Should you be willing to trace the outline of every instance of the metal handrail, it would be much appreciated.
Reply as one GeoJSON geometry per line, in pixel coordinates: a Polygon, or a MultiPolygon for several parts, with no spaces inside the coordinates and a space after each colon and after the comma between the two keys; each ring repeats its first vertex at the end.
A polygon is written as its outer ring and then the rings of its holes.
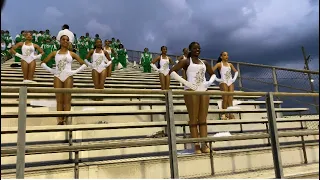
{"type": "MultiPolygon", "coordinates": [[[[274,68],[280,70],[285,70],[289,71],[298,72],[314,74],[319,74],[319,71],[306,70],[302,70],[290,68],[287,68],[276,66],[267,65],[259,64],[244,62],[235,61],[231,61],[229,62],[234,63],[242,65],[252,66],[264,68],[270,68],[270,69],[274,68]]],[[[217,61],[216,59],[208,58],[202,58],[200,59],[212,61],[217,61]]],[[[144,53],[141,51],[131,50],[127,50],[127,52],[144,53]]],[[[181,55],[167,55],[170,56],[175,56],[177,57],[181,55]]],[[[159,54],[161,53],[151,52],[150,53],[155,54],[159,54]]]]}
{"type": "MultiPolygon", "coordinates": [[[[165,94],[166,108],[167,131],[168,139],[166,140],[158,141],[153,139],[145,144],[153,145],[157,142],[161,144],[164,143],[169,145],[169,154],[171,178],[179,178],[177,156],[177,151],[176,144],[183,143],[204,141],[206,142],[212,142],[214,139],[207,138],[185,139],[177,139],[175,129],[173,102],[173,94],[194,94],[199,95],[203,94],[212,95],[221,95],[225,94],[232,95],[259,96],[266,96],[266,101],[268,118],[269,132],[268,134],[261,135],[261,138],[270,138],[274,163],[274,166],[276,178],[284,178],[282,167],[281,157],[279,143],[279,137],[288,136],[283,133],[278,133],[273,96],[311,96],[315,97],[319,96],[319,93],[296,93],[280,92],[282,93],[274,92],[233,92],[211,91],[204,92],[190,91],[153,90],[114,89],[106,89],[100,90],[92,89],[62,88],[27,88],[27,85],[20,88],[4,87],[1,88],[1,92],[15,92],[19,91],[19,101],[18,124],[18,136],[16,152],[17,156],[17,166],[16,177],[17,179],[24,178],[25,158],[26,152],[30,149],[25,147],[26,143],[27,95],[28,92],[33,93],[96,93],[119,94],[165,94]]],[[[290,136],[301,136],[302,138],[305,162],[307,162],[305,144],[303,136],[308,135],[314,135],[318,134],[318,131],[311,131],[305,132],[291,132],[290,136]]],[[[79,178],[79,171],[78,167],[79,163],[79,151],[82,149],[79,147],[75,153],[75,178],[79,178]]],[[[221,140],[232,140],[225,137],[220,137],[221,140]]],[[[109,148],[104,145],[100,145],[99,148],[109,148]]],[[[260,136],[256,135],[254,136],[250,136],[250,138],[256,138],[260,136]]],[[[122,143],[121,147],[126,147],[129,146],[122,143]]],[[[87,145],[86,145],[86,149],[93,148],[87,145]]],[[[68,147],[68,151],[71,151],[72,147],[68,147]]],[[[8,150],[2,151],[3,154],[8,150]]],[[[239,136],[234,138],[238,140],[239,136]]],[[[133,143],[131,145],[136,147],[133,143]]],[[[215,140],[216,142],[219,138],[215,140]]]]}

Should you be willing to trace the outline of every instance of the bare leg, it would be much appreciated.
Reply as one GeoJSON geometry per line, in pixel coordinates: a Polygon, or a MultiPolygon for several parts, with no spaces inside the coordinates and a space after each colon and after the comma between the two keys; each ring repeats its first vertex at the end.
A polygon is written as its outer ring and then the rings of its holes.
{"type": "MultiPolygon", "coordinates": [[[[229,107],[233,106],[233,95],[229,95],[228,97],[228,101],[227,106],[229,107]]],[[[228,87],[228,91],[230,92],[234,92],[234,84],[232,84],[228,87]]],[[[231,119],[235,119],[234,115],[231,113],[229,115],[230,120],[231,119]]]]}
{"type": "Polygon", "coordinates": [[[107,77],[111,77],[112,69],[112,62],[107,68],[108,73],[107,71],[107,77]]]}
{"type": "Polygon", "coordinates": [[[27,63],[23,60],[21,60],[21,67],[23,74],[23,79],[26,80],[28,79],[28,65],[29,67],[28,63],[27,63]]]}
{"type": "MultiPolygon", "coordinates": [[[[57,111],[63,111],[64,109],[63,94],[64,93],[55,93],[56,95],[57,107],[57,111]]],[[[59,78],[54,77],[54,88],[63,88],[63,82],[61,82],[59,78]]],[[[64,123],[64,117],[59,117],[57,118],[58,124],[59,125],[63,125],[64,123]]]]}
{"type": "Polygon", "coordinates": [[[95,89],[99,89],[99,74],[96,70],[92,70],[92,77],[94,85],[94,87],[95,89]]]}
{"type": "MultiPolygon", "coordinates": [[[[207,137],[208,133],[207,132],[207,117],[208,113],[209,103],[210,98],[209,95],[202,95],[200,96],[199,109],[199,117],[198,115],[199,127],[200,137],[207,137]]],[[[210,150],[206,144],[207,143],[203,143],[203,146],[201,148],[202,152],[207,153],[211,152],[210,151],[210,150]]]]}
{"type": "Polygon", "coordinates": [[[36,66],[36,61],[35,60],[31,62],[28,67],[28,80],[33,80],[34,76],[34,74],[36,66]]]}
{"type": "MultiPolygon", "coordinates": [[[[184,95],[184,98],[188,113],[189,117],[189,125],[191,136],[191,138],[198,138],[199,136],[198,127],[197,129],[198,123],[199,105],[200,100],[198,95],[184,95]]],[[[200,147],[199,143],[195,143],[195,153],[201,153],[200,147]]]]}
{"type": "Polygon", "coordinates": [[[170,89],[170,76],[168,75],[166,76],[165,77],[165,89],[168,90],[170,89]]]}
{"type": "MultiPolygon", "coordinates": [[[[64,107],[64,111],[70,111],[71,109],[71,100],[72,98],[71,93],[64,93],[63,95],[64,107]]],[[[64,83],[64,88],[73,88],[73,77],[71,76],[67,78],[64,83]]],[[[64,121],[67,121],[67,117],[65,117],[64,121]]]]}
{"type": "MultiPolygon", "coordinates": [[[[222,95],[222,109],[227,109],[228,105],[228,95],[222,95]]],[[[220,91],[228,91],[228,88],[226,84],[225,83],[221,83],[220,86],[220,91]]],[[[227,118],[225,114],[222,114],[221,118],[222,120],[226,120],[227,118]]]]}
{"type": "Polygon", "coordinates": [[[165,76],[161,73],[159,73],[160,84],[161,86],[161,90],[165,90],[165,84],[166,86],[165,81],[165,76]]]}
{"type": "Polygon", "coordinates": [[[99,79],[99,89],[104,89],[105,82],[107,75],[108,72],[107,69],[103,70],[99,75],[100,76],[99,79]]]}

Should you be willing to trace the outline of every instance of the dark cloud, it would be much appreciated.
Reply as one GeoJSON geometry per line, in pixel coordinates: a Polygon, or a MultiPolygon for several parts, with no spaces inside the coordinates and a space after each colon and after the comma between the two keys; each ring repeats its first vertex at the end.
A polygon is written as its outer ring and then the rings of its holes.
{"type": "Polygon", "coordinates": [[[109,39],[113,37],[121,39],[127,49],[142,50],[147,47],[154,52],[159,52],[162,45],[167,45],[169,53],[180,54],[183,48],[188,46],[190,42],[197,41],[201,43],[203,57],[217,58],[221,51],[228,51],[231,60],[274,65],[279,64],[285,66],[294,62],[299,62],[302,58],[300,46],[304,45],[308,53],[315,59],[319,59],[319,8],[319,0],[289,0],[263,0],[259,1],[251,0],[221,0],[217,1],[209,0],[159,0],[155,1],[145,0],[97,0],[93,1],[85,0],[63,1],[64,0],[48,1],[35,0],[31,1],[9,0],[1,16],[1,27],[10,30],[14,35],[22,29],[50,29],[54,35],[60,30],[62,24],[68,23],[72,31],[76,33],[78,37],[88,31],[92,35],[98,33],[102,39],[109,39]]]}

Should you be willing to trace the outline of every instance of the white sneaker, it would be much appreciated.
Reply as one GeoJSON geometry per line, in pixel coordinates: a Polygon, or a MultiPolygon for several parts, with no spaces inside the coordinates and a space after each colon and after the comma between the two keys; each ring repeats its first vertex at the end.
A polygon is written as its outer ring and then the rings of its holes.
{"type": "Polygon", "coordinates": [[[28,84],[26,83],[30,83],[30,80],[23,80],[23,83],[28,84]]]}

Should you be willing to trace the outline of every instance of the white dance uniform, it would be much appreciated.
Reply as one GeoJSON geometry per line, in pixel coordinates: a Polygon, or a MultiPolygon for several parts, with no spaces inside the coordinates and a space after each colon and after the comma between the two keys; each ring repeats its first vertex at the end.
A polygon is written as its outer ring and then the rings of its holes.
{"type": "MultiPolygon", "coordinates": [[[[182,61],[183,60],[187,59],[187,57],[183,55],[182,61]]],[[[179,61],[180,60],[176,60],[176,65],[179,61]]]]}
{"type": "Polygon", "coordinates": [[[58,78],[63,82],[69,77],[73,75],[71,67],[73,59],[69,50],[67,54],[59,54],[60,50],[58,52],[57,50],[55,57],[56,71],[57,72],[53,75],[58,78]]]}
{"type": "Polygon", "coordinates": [[[170,69],[169,68],[169,61],[170,63],[169,58],[167,55],[167,59],[163,59],[161,54],[160,56],[160,73],[161,73],[165,76],[169,74],[170,69]]]}
{"type": "Polygon", "coordinates": [[[26,45],[25,44],[24,42],[23,45],[21,49],[22,51],[22,56],[24,56],[20,59],[23,60],[27,63],[29,64],[33,61],[35,60],[35,53],[34,55],[35,49],[33,44],[32,42],[30,46],[26,45]]]}
{"type": "MultiPolygon", "coordinates": [[[[110,58],[113,59],[113,57],[111,57],[112,50],[110,49],[112,48],[106,49],[104,46],[104,50],[108,52],[110,58]]],[[[109,61],[108,58],[107,61],[109,61]]]]}
{"type": "Polygon", "coordinates": [[[233,83],[231,69],[230,65],[228,62],[228,66],[224,66],[222,62],[221,64],[220,74],[221,76],[221,80],[220,84],[223,83],[227,85],[228,86],[229,86],[233,83]]]}
{"type": "Polygon", "coordinates": [[[106,69],[107,65],[105,62],[108,61],[105,55],[103,50],[102,49],[100,53],[96,53],[96,51],[95,49],[92,55],[92,69],[96,70],[99,74],[100,73],[104,70],[106,69]]]}
{"type": "MultiPolygon", "coordinates": [[[[206,71],[206,65],[199,59],[201,63],[199,64],[194,64],[191,58],[190,57],[190,62],[188,67],[186,71],[187,79],[187,81],[197,86],[197,87],[204,86],[204,85],[206,81],[205,75],[206,71]]],[[[184,88],[185,90],[190,89],[189,87],[185,86],[184,88]]],[[[204,88],[203,91],[206,91],[207,89],[208,88],[204,88]]]]}

